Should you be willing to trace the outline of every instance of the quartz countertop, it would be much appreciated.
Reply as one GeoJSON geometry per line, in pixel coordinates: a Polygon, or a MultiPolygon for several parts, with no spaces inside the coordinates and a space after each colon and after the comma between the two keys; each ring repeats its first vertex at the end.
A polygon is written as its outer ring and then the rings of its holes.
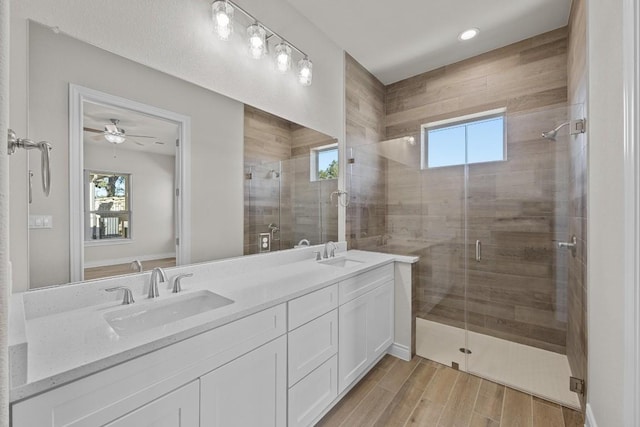
{"type": "MultiPolygon", "coordinates": [[[[173,295],[170,289],[171,283],[160,283],[160,296],[154,300],[146,298],[149,273],[93,281],[50,289],[32,291],[14,296],[11,304],[25,307],[14,307],[14,312],[22,313],[24,325],[10,325],[10,334],[15,327],[14,343],[22,341],[16,334],[24,334],[26,360],[14,361],[11,369],[27,368],[24,375],[12,374],[12,378],[23,378],[24,383],[12,384],[10,400],[14,402],[86,376],[279,304],[380,266],[394,262],[414,263],[418,258],[363,251],[343,251],[347,247],[344,243],[339,246],[343,250],[335,255],[361,262],[351,267],[337,267],[316,262],[310,255],[318,246],[293,250],[279,256],[273,253],[266,256],[260,255],[166,269],[168,277],[187,272],[195,274],[182,280],[183,292],[173,295]],[[105,321],[105,315],[121,309],[122,292],[106,295],[105,288],[119,285],[132,287],[136,300],[135,307],[152,307],[197,291],[207,290],[233,300],[231,304],[128,336],[121,336],[105,321]],[[73,297],[78,298],[79,304],[74,304],[73,297]]],[[[20,322],[13,316],[13,323],[20,322]]]]}

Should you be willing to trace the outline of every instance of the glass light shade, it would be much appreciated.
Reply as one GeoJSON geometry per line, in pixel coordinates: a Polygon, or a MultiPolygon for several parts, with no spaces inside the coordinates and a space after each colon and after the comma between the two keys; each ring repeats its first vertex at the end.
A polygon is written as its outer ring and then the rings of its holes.
{"type": "Polygon", "coordinates": [[[125,142],[126,138],[124,134],[112,133],[105,133],[104,136],[107,141],[114,144],[120,144],[125,142]]]}
{"type": "Polygon", "coordinates": [[[233,31],[233,21],[234,9],[227,1],[221,0],[217,0],[212,5],[213,17],[215,32],[221,40],[228,40],[233,31]]]}
{"type": "Polygon", "coordinates": [[[298,62],[298,75],[299,81],[303,86],[307,86],[311,85],[312,81],[312,62],[306,57],[298,62]]]}
{"type": "Polygon", "coordinates": [[[263,27],[258,24],[252,24],[247,28],[247,32],[249,39],[249,48],[251,56],[255,59],[259,59],[263,57],[266,52],[266,31],[263,27]]]}
{"type": "Polygon", "coordinates": [[[288,71],[291,67],[292,49],[285,43],[281,43],[275,46],[275,50],[276,66],[279,71],[284,73],[288,71]]]}

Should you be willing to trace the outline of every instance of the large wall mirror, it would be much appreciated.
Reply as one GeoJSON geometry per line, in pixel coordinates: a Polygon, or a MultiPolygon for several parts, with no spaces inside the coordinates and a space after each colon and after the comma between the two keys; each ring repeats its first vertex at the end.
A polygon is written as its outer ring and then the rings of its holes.
{"type": "MultiPolygon", "coordinates": [[[[36,23],[29,22],[29,138],[51,141],[52,187],[50,197],[45,197],[36,185],[25,214],[35,218],[49,217],[48,227],[29,228],[28,288],[62,284],[89,278],[134,273],[139,261],[145,271],[155,266],[207,261],[259,252],[257,235],[270,232],[274,242],[270,250],[288,249],[305,239],[313,243],[337,239],[337,204],[330,194],[337,190],[336,166],[315,158],[315,164],[329,170],[325,180],[312,180],[313,156],[334,144],[336,139],[100,49],[36,23]],[[107,141],[123,130],[125,141],[107,141]]],[[[35,185],[40,181],[39,156],[29,152],[29,165],[35,185]]]]}

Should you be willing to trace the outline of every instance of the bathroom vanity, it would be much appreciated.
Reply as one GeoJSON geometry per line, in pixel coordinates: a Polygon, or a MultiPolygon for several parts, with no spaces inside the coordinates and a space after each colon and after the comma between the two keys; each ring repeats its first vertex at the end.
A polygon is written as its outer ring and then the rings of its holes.
{"type": "Polygon", "coordinates": [[[11,322],[22,322],[12,335],[12,426],[249,426],[308,426],[317,421],[389,351],[403,358],[411,357],[410,343],[398,342],[397,336],[408,336],[403,329],[410,328],[410,266],[418,259],[370,252],[347,251],[343,243],[336,257],[318,262],[313,256],[314,247],[175,268],[167,271],[170,278],[187,272],[195,275],[183,281],[183,291],[176,294],[162,284],[159,298],[146,299],[149,274],[139,274],[13,295],[11,322]],[[103,291],[114,286],[129,286],[137,302],[121,306],[122,296],[103,291]]]}

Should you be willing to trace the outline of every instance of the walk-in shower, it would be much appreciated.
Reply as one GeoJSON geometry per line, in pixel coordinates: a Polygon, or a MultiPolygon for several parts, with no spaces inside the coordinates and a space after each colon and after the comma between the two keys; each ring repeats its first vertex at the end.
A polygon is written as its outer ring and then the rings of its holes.
{"type": "MultiPolygon", "coordinates": [[[[408,144],[403,135],[376,144],[354,147],[348,151],[347,187],[351,202],[347,210],[347,236],[351,248],[419,256],[415,297],[417,354],[422,356],[484,377],[572,407],[579,407],[578,396],[569,390],[569,376],[580,376],[585,347],[584,290],[584,234],[586,229],[584,171],[579,165],[586,165],[586,147],[578,129],[584,129],[584,121],[570,119],[582,116],[581,106],[560,106],[527,112],[507,113],[504,117],[505,157],[497,161],[467,162],[433,168],[425,158],[425,135],[420,135],[422,143],[408,144]],[[559,247],[558,243],[572,242],[575,234],[577,254],[559,247]],[[541,144],[542,138],[558,140],[556,144],[541,144]],[[572,132],[559,132],[568,125],[572,132]],[[543,129],[554,129],[541,137],[543,129]]],[[[462,138],[487,133],[457,129],[462,138]]],[[[480,141],[474,140],[466,143],[469,148],[480,141]]]]}

